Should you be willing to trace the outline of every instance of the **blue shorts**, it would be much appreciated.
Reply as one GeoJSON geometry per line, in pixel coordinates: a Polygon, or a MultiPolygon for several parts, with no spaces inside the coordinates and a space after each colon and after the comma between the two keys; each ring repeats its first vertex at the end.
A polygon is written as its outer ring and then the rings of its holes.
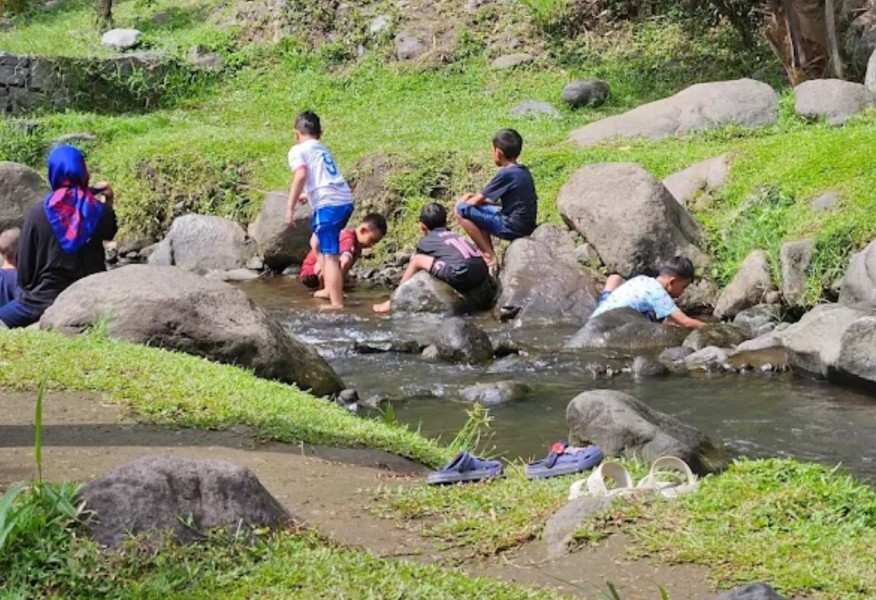
{"type": "Polygon", "coordinates": [[[506,225],[501,211],[501,207],[493,205],[484,205],[472,206],[460,201],[456,208],[457,214],[473,223],[481,230],[491,235],[507,240],[513,240],[522,237],[511,231],[506,225]]]}
{"type": "Polygon", "coordinates": [[[321,207],[315,210],[312,217],[312,229],[318,240],[319,253],[326,255],[340,255],[340,234],[349,221],[354,209],[353,204],[321,207]]]}
{"type": "Polygon", "coordinates": [[[13,300],[0,308],[0,321],[10,329],[17,328],[26,327],[36,322],[40,319],[42,313],[24,305],[18,300],[13,300]]]}
{"type": "Polygon", "coordinates": [[[608,291],[604,290],[600,293],[597,303],[597,306],[601,305],[604,301],[608,299],[609,296],[611,295],[612,291],[608,291]]]}

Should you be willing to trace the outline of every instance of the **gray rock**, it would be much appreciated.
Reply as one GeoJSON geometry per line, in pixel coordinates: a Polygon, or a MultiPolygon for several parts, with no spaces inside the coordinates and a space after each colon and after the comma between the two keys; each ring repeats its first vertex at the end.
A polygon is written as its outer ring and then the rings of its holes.
{"type": "Polygon", "coordinates": [[[874,50],[869,59],[866,72],[864,84],[867,91],[872,95],[876,95],[876,50],[874,50]]]}
{"type": "Polygon", "coordinates": [[[520,308],[516,318],[523,322],[539,321],[584,323],[596,307],[598,291],[593,279],[578,266],[573,256],[574,248],[565,233],[553,225],[546,224],[539,226],[530,238],[521,238],[511,243],[504,256],[504,266],[500,274],[501,292],[496,306],[520,308]]]}
{"type": "Polygon", "coordinates": [[[603,313],[590,319],[566,344],[566,349],[612,349],[633,353],[651,350],[663,350],[681,345],[688,334],[688,330],[678,327],[650,322],[641,314],[630,308],[622,308],[603,313]]]}
{"type": "Polygon", "coordinates": [[[733,317],[741,311],[761,303],[764,299],[767,293],[775,289],[773,284],[767,255],[762,251],[753,251],[743,262],[730,284],[722,292],[715,307],[714,316],[720,319],[733,317]]]}
{"type": "Polygon", "coordinates": [[[308,204],[296,204],[294,211],[295,223],[293,227],[286,227],[285,220],[289,192],[275,191],[266,195],[259,213],[249,228],[250,236],[255,240],[258,252],[268,267],[275,271],[280,271],[293,264],[301,264],[310,249],[311,228],[310,223],[312,212],[308,204]]]}
{"type": "Polygon", "coordinates": [[[84,132],[78,132],[76,133],[70,133],[62,135],[56,138],[50,143],[50,147],[54,148],[60,145],[70,145],[76,147],[80,147],[81,145],[93,143],[97,141],[97,137],[93,134],[84,132]]]}
{"type": "Polygon", "coordinates": [[[798,115],[807,119],[824,119],[831,125],[842,125],[852,116],[861,112],[871,104],[872,100],[865,86],[861,84],[837,79],[815,79],[804,82],[795,88],[795,110],[798,115]]]}
{"type": "Polygon", "coordinates": [[[258,279],[260,276],[258,272],[245,268],[236,269],[225,271],[208,271],[204,276],[208,279],[229,282],[243,282],[258,279]]]}
{"type": "Polygon", "coordinates": [[[866,388],[869,392],[876,389],[876,310],[871,309],[870,314],[862,317],[853,322],[844,332],[840,341],[841,349],[834,368],[835,372],[831,374],[833,380],[866,388]]]}
{"type": "Polygon", "coordinates": [[[658,357],[658,361],[665,365],[669,370],[675,372],[684,370],[685,368],[684,360],[694,352],[692,349],[679,346],[681,347],[669,348],[661,352],[658,357]]]}
{"type": "Polygon", "coordinates": [[[778,116],[778,95],[769,85],[749,79],[743,80],[697,84],[671,97],[644,105],[626,113],[601,120],[574,131],[569,138],[582,146],[591,146],[615,138],[633,138],[644,137],[656,139],[698,130],[713,129],[733,124],[749,127],[757,127],[775,124],[778,116]]]}
{"type": "Polygon", "coordinates": [[[372,19],[369,25],[369,31],[372,36],[378,36],[387,30],[391,24],[391,19],[386,15],[381,14],[372,19]]]}
{"type": "Polygon", "coordinates": [[[203,273],[213,270],[226,271],[245,267],[246,263],[255,253],[255,249],[242,227],[235,222],[215,216],[195,215],[185,215],[175,219],[159,249],[149,257],[149,265],[176,266],[185,270],[203,273]]]}
{"type": "Polygon", "coordinates": [[[804,297],[808,269],[812,261],[815,244],[811,239],[784,243],[780,251],[782,275],[782,294],[785,301],[789,306],[797,306],[804,297]]]}
{"type": "Polygon", "coordinates": [[[700,226],[659,181],[637,164],[627,163],[602,163],[588,166],[576,171],[559,192],[558,208],[564,220],[592,244],[610,270],[627,276],[653,270],[661,262],[677,255],[688,256],[699,268],[708,265],[708,257],[698,248],[702,235],[700,226]]]}
{"type": "Polygon", "coordinates": [[[559,110],[549,103],[538,101],[526,101],[517,105],[512,109],[511,114],[517,117],[535,117],[542,116],[554,118],[562,116],[559,110]]]}
{"type": "Polygon", "coordinates": [[[868,61],[876,49],[876,16],[871,5],[867,2],[862,0],[848,0],[842,4],[848,16],[843,22],[847,23],[851,20],[843,36],[844,55],[850,66],[856,72],[863,73],[868,67],[868,61]]]}
{"type": "Polygon", "coordinates": [[[764,583],[755,583],[734,589],[714,597],[713,600],[788,600],[788,598],[779,594],[771,587],[764,583]]]}
{"type": "Polygon", "coordinates": [[[727,350],[713,346],[709,346],[695,352],[684,359],[685,367],[691,371],[699,370],[708,371],[720,371],[723,366],[727,361],[729,354],[727,350]]]}
{"type": "Polygon", "coordinates": [[[254,256],[248,260],[245,265],[247,269],[255,271],[261,271],[265,267],[264,260],[259,256],[254,256]]]}
{"type": "Polygon", "coordinates": [[[595,248],[590,244],[586,242],[575,248],[573,255],[578,263],[589,268],[598,269],[604,265],[595,248]]]}
{"type": "Polygon", "coordinates": [[[489,337],[482,330],[472,323],[458,317],[453,317],[443,321],[439,331],[435,337],[434,344],[438,352],[438,356],[443,360],[453,362],[475,364],[487,362],[492,358],[493,350],[489,337]]]}
{"type": "Polygon", "coordinates": [[[744,331],[749,339],[758,337],[772,332],[781,321],[781,308],[775,305],[761,304],[748,309],[743,310],[738,313],[734,319],[733,323],[744,331]]]}
{"type": "Polygon", "coordinates": [[[822,377],[830,377],[835,370],[842,348],[844,336],[853,323],[859,319],[870,315],[870,311],[839,305],[827,304],[815,307],[798,322],[782,332],[781,337],[787,353],[789,363],[794,369],[822,377]]]}
{"type": "Polygon", "coordinates": [[[747,331],[741,327],[731,324],[715,323],[717,324],[709,324],[702,328],[692,331],[684,341],[683,347],[689,348],[694,351],[698,351],[711,346],[715,346],[726,348],[735,346],[745,341],[750,338],[747,331]]]}
{"type": "Polygon", "coordinates": [[[620,392],[607,390],[595,390],[582,393],[570,402],[566,411],[566,421],[570,429],[569,440],[572,445],[597,444],[607,456],[635,456],[648,460],[653,460],[661,456],[675,456],[687,462],[696,473],[703,474],[719,471],[728,465],[728,458],[724,452],[715,447],[705,434],[669,415],[652,409],[633,397],[620,392]]]}
{"type": "Polygon", "coordinates": [[[598,79],[579,79],[571,82],[565,86],[562,92],[562,98],[570,107],[574,108],[591,106],[592,107],[598,107],[605,103],[610,96],[610,86],[605,82],[598,79]]]}
{"type": "Polygon", "coordinates": [[[680,204],[688,208],[692,206],[700,195],[712,193],[721,190],[726,184],[729,176],[730,166],[730,154],[725,154],[697,163],[664,179],[663,184],[680,204]]]}
{"type": "Polygon", "coordinates": [[[43,178],[35,171],[26,165],[2,161],[0,165],[0,231],[13,227],[20,227],[23,221],[25,210],[33,203],[41,200],[49,193],[49,187],[43,178]]]}
{"type": "Polygon", "coordinates": [[[468,402],[481,404],[485,406],[494,406],[516,401],[526,398],[532,392],[532,388],[526,384],[515,381],[501,381],[494,383],[484,383],[464,388],[460,392],[461,397],[468,402]]]}
{"type": "Polygon", "coordinates": [[[839,202],[840,198],[839,194],[836,192],[830,191],[822,194],[810,201],[810,207],[817,212],[826,212],[836,207],[839,202]]]}
{"type": "Polygon", "coordinates": [[[408,61],[416,59],[425,53],[429,48],[427,44],[419,37],[414,33],[406,29],[396,37],[395,44],[395,50],[396,58],[401,61],[408,61]]]}
{"type": "Polygon", "coordinates": [[[112,50],[123,51],[129,50],[134,48],[140,43],[141,32],[134,29],[114,29],[103,34],[101,41],[103,46],[112,50]]]}
{"type": "Polygon", "coordinates": [[[761,335],[751,340],[739,344],[731,355],[734,356],[744,353],[760,352],[767,350],[784,349],[784,339],[780,332],[772,331],[761,335]]]}
{"type": "Polygon", "coordinates": [[[436,361],[441,359],[440,353],[436,345],[432,344],[423,349],[422,353],[422,357],[426,360],[436,361]]]}
{"type": "Polygon", "coordinates": [[[226,283],[210,280],[177,268],[140,265],[130,265],[82,279],[63,292],[41,318],[40,328],[67,333],[80,333],[106,319],[108,333],[111,337],[162,348],[175,350],[250,369],[258,376],[294,384],[319,396],[334,394],[345,388],[338,376],[316,351],[285,331],[282,326],[248,298],[244,292],[226,283]]]}
{"type": "Polygon", "coordinates": [[[491,62],[491,68],[498,70],[505,70],[515,68],[515,67],[531,63],[534,60],[533,56],[527,53],[515,53],[498,57],[491,62]]]}
{"type": "Polygon", "coordinates": [[[212,529],[227,528],[231,533],[252,528],[281,528],[293,518],[248,469],[228,462],[215,460],[194,460],[170,456],[153,455],[141,458],[125,464],[102,476],[86,483],[77,494],[76,503],[84,502],[87,510],[94,513],[85,523],[89,536],[102,545],[113,547],[119,545],[130,535],[172,533],[176,541],[187,544],[202,540],[212,529]]]}
{"type": "Polygon", "coordinates": [[[391,296],[391,304],[394,311],[416,313],[433,313],[447,315],[458,315],[488,310],[492,308],[497,292],[498,285],[495,279],[488,277],[481,286],[465,294],[460,293],[449,285],[424,272],[420,272],[396,289],[391,296]]]}
{"type": "Polygon", "coordinates": [[[187,54],[187,61],[196,68],[212,71],[222,71],[225,67],[225,60],[220,54],[209,51],[206,47],[199,45],[191,47],[187,54]]]}
{"type": "Polygon", "coordinates": [[[853,255],[848,268],[842,280],[839,302],[845,305],[851,306],[861,303],[876,303],[876,241],[869,244],[861,251],[853,255]]]}
{"type": "Polygon", "coordinates": [[[664,363],[657,359],[644,356],[636,356],[630,368],[632,374],[636,379],[661,377],[670,374],[670,369],[664,363]]]}
{"type": "Polygon", "coordinates": [[[567,553],[569,545],[572,541],[576,532],[581,528],[587,518],[602,512],[612,505],[613,499],[604,496],[600,497],[583,496],[570,501],[548,518],[542,535],[545,545],[546,559],[551,560],[561,557],[567,553]]]}
{"type": "Polygon", "coordinates": [[[720,290],[715,282],[705,278],[701,278],[694,281],[676,301],[677,306],[689,314],[699,314],[710,312],[714,307],[720,294],[720,290]]]}

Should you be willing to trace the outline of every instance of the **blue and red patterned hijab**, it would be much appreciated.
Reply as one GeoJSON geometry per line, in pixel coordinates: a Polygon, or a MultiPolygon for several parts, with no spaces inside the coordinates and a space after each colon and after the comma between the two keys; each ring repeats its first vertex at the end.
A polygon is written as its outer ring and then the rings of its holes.
{"type": "Polygon", "coordinates": [[[68,254],[75,253],[90,240],[100,221],[104,210],[104,205],[93,195],[88,186],[89,178],[83,154],[77,149],[71,146],[62,145],[54,149],[48,157],[48,178],[53,191],[45,198],[44,209],[50,224],[60,244],[62,251],[68,254]]]}

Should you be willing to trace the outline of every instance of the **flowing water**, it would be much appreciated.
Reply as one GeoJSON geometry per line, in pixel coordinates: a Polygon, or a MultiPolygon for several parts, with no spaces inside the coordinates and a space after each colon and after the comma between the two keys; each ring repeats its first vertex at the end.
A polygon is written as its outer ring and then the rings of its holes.
{"type": "Polygon", "coordinates": [[[533,391],[526,399],[493,408],[492,443],[506,459],[543,456],[551,443],[567,436],[564,414],[567,403],[584,389],[612,389],[627,392],[656,409],[675,416],[707,433],[716,442],[724,442],[734,454],[751,457],[790,457],[843,466],[863,478],[876,481],[876,398],[824,383],[785,374],[710,375],[700,374],[637,381],[620,370],[630,362],[626,357],[562,353],[561,347],[575,329],[548,326],[527,330],[514,329],[483,316],[478,322],[494,339],[513,338],[524,352],[498,360],[485,367],[456,366],[427,361],[416,355],[398,353],[360,354],[354,350],[355,343],[377,345],[391,341],[419,339],[441,325],[437,317],[402,315],[379,317],[370,312],[372,303],[386,298],[386,291],[362,288],[349,292],[348,310],[341,314],[318,312],[318,305],[294,279],[278,278],[247,283],[242,288],[257,302],[276,315],[287,328],[306,341],[316,345],[350,387],[357,389],[362,398],[377,396],[391,399],[396,418],[421,429],[424,434],[450,440],[466,420],[468,405],[460,400],[458,391],[472,384],[512,380],[528,384],[533,391]],[[609,365],[617,373],[612,377],[596,376],[597,365],[609,365]]]}

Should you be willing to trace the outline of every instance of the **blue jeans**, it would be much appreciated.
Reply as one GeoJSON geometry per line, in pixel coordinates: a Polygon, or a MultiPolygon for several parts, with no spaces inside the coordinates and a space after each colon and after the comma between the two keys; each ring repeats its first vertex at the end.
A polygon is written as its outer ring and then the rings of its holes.
{"type": "Polygon", "coordinates": [[[329,255],[340,255],[340,233],[347,224],[353,212],[353,204],[321,207],[315,210],[312,217],[312,229],[318,240],[320,254],[329,255]]]}
{"type": "Polygon", "coordinates": [[[457,214],[475,224],[478,228],[487,233],[496,237],[507,240],[512,240],[522,237],[510,230],[506,225],[501,211],[501,207],[493,205],[484,205],[472,206],[460,201],[456,208],[457,214]]]}
{"type": "Polygon", "coordinates": [[[0,321],[10,329],[26,327],[38,321],[42,313],[41,311],[36,311],[24,305],[17,300],[13,300],[0,308],[0,321]]]}

